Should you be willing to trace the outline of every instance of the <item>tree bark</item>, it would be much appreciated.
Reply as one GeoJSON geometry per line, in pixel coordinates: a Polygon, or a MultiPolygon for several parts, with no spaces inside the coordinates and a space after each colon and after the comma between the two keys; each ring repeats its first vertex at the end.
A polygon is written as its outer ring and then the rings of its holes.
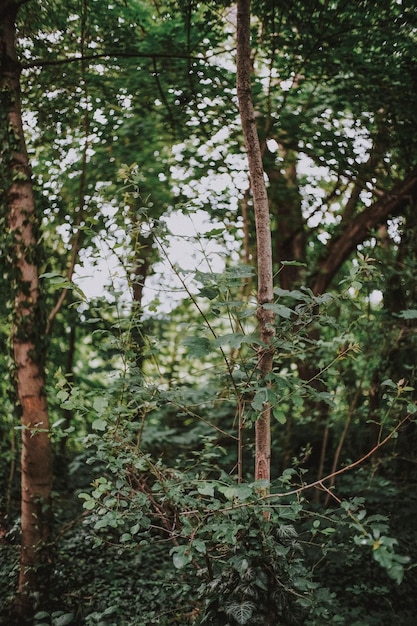
{"type": "Polygon", "coordinates": [[[10,273],[14,288],[14,320],[12,336],[17,402],[21,415],[22,439],[21,470],[21,557],[16,611],[22,619],[30,617],[33,611],[35,594],[39,595],[40,565],[47,561],[46,551],[50,530],[49,517],[52,480],[52,456],[49,432],[49,420],[45,391],[44,356],[45,346],[42,342],[44,338],[45,321],[40,302],[38,262],[39,251],[34,197],[27,151],[23,132],[20,99],[20,65],[17,58],[15,44],[15,19],[21,3],[9,1],[0,2],[0,64],[2,164],[4,181],[3,203],[5,207],[10,235],[10,273]]]}
{"type": "MultiPolygon", "coordinates": [[[[258,366],[262,384],[267,384],[265,380],[272,370],[273,362],[274,313],[262,306],[273,301],[273,275],[271,233],[269,207],[260,147],[251,92],[250,18],[250,0],[238,0],[237,7],[237,92],[243,133],[245,140],[251,183],[255,216],[257,252],[258,285],[257,296],[258,305],[257,314],[260,330],[260,337],[265,346],[258,353],[258,366]]],[[[271,408],[269,402],[265,402],[264,407],[256,422],[255,431],[255,480],[270,480],[270,460],[271,454],[270,421],[271,408]]]]}

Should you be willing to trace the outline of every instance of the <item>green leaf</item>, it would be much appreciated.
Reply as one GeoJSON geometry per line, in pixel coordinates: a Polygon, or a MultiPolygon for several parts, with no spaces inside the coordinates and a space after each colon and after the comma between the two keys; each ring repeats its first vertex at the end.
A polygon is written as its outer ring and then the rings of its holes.
{"type": "Polygon", "coordinates": [[[68,280],[62,276],[58,273],[54,272],[49,272],[40,275],[39,278],[47,279],[49,283],[55,290],[66,289],[74,291],[77,294],[84,300],[87,300],[86,296],[82,290],[74,283],[68,280]]]}
{"type": "Polygon", "coordinates": [[[300,262],[294,260],[292,261],[281,261],[281,265],[286,266],[287,266],[306,267],[306,263],[300,262]]]}
{"type": "Polygon", "coordinates": [[[214,495],[214,487],[213,483],[203,483],[198,486],[197,490],[200,495],[204,495],[206,496],[213,497],[214,495]]]}
{"type": "Polygon", "coordinates": [[[276,315],[285,319],[290,319],[294,312],[293,310],[286,306],[281,304],[275,303],[267,303],[263,305],[264,309],[273,311],[276,315]]]}
{"type": "Polygon", "coordinates": [[[279,287],[275,287],[273,290],[274,294],[280,297],[289,297],[294,299],[303,301],[305,302],[310,300],[312,298],[306,293],[302,292],[298,290],[289,290],[283,289],[279,287]]]}
{"type": "Polygon", "coordinates": [[[319,392],[314,396],[321,401],[322,401],[331,407],[335,407],[336,405],[335,406],[334,398],[331,393],[327,392],[319,392]]]}
{"type": "Polygon", "coordinates": [[[194,539],[191,544],[194,549],[201,554],[206,554],[207,549],[206,548],[206,543],[203,541],[199,539],[194,539]]]}
{"type": "Polygon", "coordinates": [[[264,406],[268,401],[268,389],[266,388],[261,388],[256,391],[254,398],[251,404],[252,408],[256,411],[259,412],[263,411],[264,407],[264,406]]]}
{"type": "Polygon", "coordinates": [[[189,550],[188,546],[176,546],[170,550],[171,556],[172,554],[174,567],[177,569],[182,569],[192,561],[192,557],[189,550]]]}
{"type": "Polygon", "coordinates": [[[245,501],[253,496],[253,490],[251,486],[243,484],[238,485],[228,486],[219,486],[219,491],[225,496],[227,500],[232,501],[236,499],[240,501],[245,501]]]}
{"type": "Polygon", "coordinates": [[[402,310],[398,315],[399,318],[411,320],[412,319],[417,319],[417,309],[408,309],[406,310],[402,310]]]}
{"type": "Polygon", "coordinates": [[[67,626],[73,623],[74,619],[74,613],[65,613],[57,617],[53,616],[52,625],[55,626],[67,626]]]}
{"type": "Polygon", "coordinates": [[[219,292],[218,288],[216,287],[205,286],[200,289],[198,293],[201,297],[206,297],[210,300],[214,299],[218,296],[219,292]]]}
{"type": "Polygon", "coordinates": [[[223,228],[214,228],[210,230],[205,232],[204,233],[204,237],[207,238],[216,237],[220,235],[224,235],[225,231],[225,229],[223,228]]]}
{"type": "Polygon", "coordinates": [[[90,511],[94,509],[96,505],[96,502],[92,499],[88,499],[90,500],[86,500],[83,504],[83,508],[90,511]]]}
{"type": "Polygon", "coordinates": [[[100,418],[97,419],[92,422],[92,429],[95,430],[101,431],[105,431],[107,427],[107,425],[106,421],[100,418]]]}
{"type": "Polygon", "coordinates": [[[254,335],[247,335],[239,333],[230,333],[216,338],[214,342],[215,346],[221,346],[228,345],[233,348],[239,349],[242,344],[252,344],[263,345],[259,338],[254,335]]]}
{"type": "Polygon", "coordinates": [[[68,391],[64,389],[60,389],[56,394],[56,397],[59,402],[63,402],[67,400],[69,397],[69,393],[68,391]]]}
{"type": "Polygon", "coordinates": [[[94,411],[99,415],[102,415],[105,411],[108,405],[108,399],[105,397],[101,396],[94,398],[93,407],[94,411]]]}
{"type": "Polygon", "coordinates": [[[382,382],[381,383],[381,387],[385,386],[393,389],[397,390],[397,384],[395,384],[391,379],[387,379],[382,382]]]}
{"type": "Polygon", "coordinates": [[[184,345],[187,347],[189,356],[197,358],[203,357],[211,352],[211,344],[210,340],[206,337],[196,336],[186,336],[183,341],[184,345]]]}
{"type": "Polygon", "coordinates": [[[234,603],[229,603],[225,605],[225,610],[226,614],[234,618],[235,621],[240,625],[246,625],[252,617],[253,614],[256,608],[253,602],[246,601],[238,604],[234,603]]]}
{"type": "Polygon", "coordinates": [[[285,413],[278,407],[273,407],[272,411],[274,419],[276,419],[280,424],[284,425],[287,421],[287,417],[285,413]]]}

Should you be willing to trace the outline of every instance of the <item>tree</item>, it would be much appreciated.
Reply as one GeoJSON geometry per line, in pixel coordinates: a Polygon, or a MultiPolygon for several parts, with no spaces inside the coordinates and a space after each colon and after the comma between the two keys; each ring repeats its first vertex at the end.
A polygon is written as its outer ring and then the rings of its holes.
{"type": "Polygon", "coordinates": [[[6,211],[3,215],[3,224],[10,230],[8,251],[9,263],[8,274],[14,284],[14,305],[12,338],[18,408],[21,414],[22,445],[21,468],[21,557],[18,594],[16,602],[17,613],[23,618],[32,615],[35,593],[40,591],[40,576],[39,567],[47,562],[48,541],[50,534],[50,503],[52,483],[52,453],[49,435],[49,420],[45,389],[44,359],[45,355],[45,319],[40,295],[39,278],[39,258],[38,219],[35,206],[31,172],[23,133],[20,103],[20,67],[15,48],[15,20],[21,3],[7,0],[0,4],[1,42],[1,59],[0,80],[1,96],[2,172],[5,183],[2,198],[6,211]]]}
{"type": "MultiPolygon", "coordinates": [[[[257,315],[260,327],[260,337],[265,347],[260,348],[258,366],[260,374],[265,385],[273,366],[273,349],[271,345],[274,334],[274,314],[272,310],[265,307],[273,302],[273,269],[270,220],[268,197],[264,177],[261,152],[256,126],[256,122],[251,93],[250,0],[239,0],[237,7],[237,92],[243,132],[247,152],[255,216],[257,247],[258,285],[258,308],[257,315]]],[[[270,405],[267,400],[259,417],[256,422],[255,480],[266,480],[269,484],[270,478],[271,438],[270,429],[270,405]]]]}

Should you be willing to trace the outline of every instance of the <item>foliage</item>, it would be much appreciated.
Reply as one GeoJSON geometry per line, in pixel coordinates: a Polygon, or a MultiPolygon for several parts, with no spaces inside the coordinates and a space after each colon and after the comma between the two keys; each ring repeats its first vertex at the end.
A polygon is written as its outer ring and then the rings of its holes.
{"type": "MultiPolygon", "coordinates": [[[[234,8],[230,2],[69,2],[22,3],[18,19],[25,124],[45,254],[39,261],[48,322],[47,389],[55,457],[55,532],[50,549],[53,573],[48,584],[48,606],[37,611],[33,624],[84,625],[287,624],[365,626],[414,625],[416,435],[416,250],[415,189],[400,187],[415,170],[415,14],[406,3],[386,1],[286,3],[252,0],[253,94],[270,203],[274,266],[274,301],[264,306],[275,314],[274,367],[265,380],[258,373],[258,356],[263,347],[256,321],[256,238],[236,98],[234,56],[234,8]],[[253,428],[266,402],[272,407],[272,479],[268,498],[253,478],[253,428]],[[169,231],[187,214],[196,226],[194,235],[169,231]],[[171,252],[175,236],[183,253],[180,262],[171,252]],[[104,263],[109,267],[108,279],[99,284],[104,263]]],[[[5,273],[9,235],[2,216],[0,338],[1,348],[0,495],[0,621],[11,624],[19,545],[19,436],[9,354],[11,276],[5,273]]]]}

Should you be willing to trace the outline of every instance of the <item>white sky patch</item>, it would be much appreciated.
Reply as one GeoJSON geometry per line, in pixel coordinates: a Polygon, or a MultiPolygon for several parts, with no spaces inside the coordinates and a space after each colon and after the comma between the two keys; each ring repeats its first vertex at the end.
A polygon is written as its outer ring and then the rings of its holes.
{"type": "MultiPolygon", "coordinates": [[[[184,144],[173,145],[172,152],[176,163],[171,169],[174,181],[172,192],[186,198],[186,208],[161,217],[171,235],[161,243],[157,243],[161,260],[152,268],[153,274],[147,278],[144,290],[144,308],[158,300],[157,311],[168,312],[190,293],[197,293],[198,287],[193,279],[195,271],[219,273],[224,271],[227,258],[231,258],[235,263],[239,261],[240,240],[227,235],[226,227],[221,221],[212,220],[209,214],[201,208],[208,205],[218,209],[226,205],[235,212],[237,222],[239,198],[248,187],[247,159],[244,152],[235,153],[227,151],[227,145],[232,129],[225,125],[203,146],[198,149],[199,158],[184,158],[184,144]],[[193,167],[199,165],[201,158],[208,164],[205,177],[193,178],[193,167]],[[224,237],[218,238],[209,233],[215,229],[224,229],[224,237]],[[217,165],[224,158],[224,167],[217,165]]],[[[119,244],[124,232],[111,228],[111,223],[96,245],[99,252],[90,256],[85,253],[76,269],[75,281],[89,298],[107,295],[109,283],[122,290],[126,299],[131,297],[125,270],[117,255],[113,253],[111,247],[119,244]]],[[[326,192],[319,182],[333,179],[330,168],[317,165],[301,151],[297,169],[305,178],[302,188],[304,216],[310,229],[318,227],[317,238],[325,244],[329,236],[327,226],[341,219],[337,214],[340,205],[324,206],[326,192]]],[[[354,152],[360,154],[360,160],[366,160],[370,145],[366,132],[357,127],[352,120],[341,121],[335,120],[335,126],[340,128],[340,134],[354,139],[354,152]]],[[[279,144],[271,138],[267,143],[270,151],[278,156],[279,144]]],[[[75,156],[69,149],[66,161],[71,164],[75,156]]],[[[381,296],[376,292],[369,297],[377,304],[381,296]]],[[[364,200],[371,201],[371,191],[363,191],[364,200]]],[[[103,122],[102,113],[98,108],[96,121],[103,122]]],[[[331,120],[330,110],[323,115],[331,120]]]]}
{"type": "Polygon", "coordinates": [[[226,235],[227,246],[213,238],[203,236],[214,229],[225,229],[221,222],[214,222],[206,211],[196,210],[191,216],[181,211],[176,211],[163,219],[171,233],[168,246],[163,243],[160,247],[161,261],[156,264],[154,268],[155,274],[146,281],[144,292],[144,308],[154,302],[156,297],[159,301],[158,312],[168,312],[184,298],[187,297],[187,290],[194,294],[199,290],[194,280],[195,271],[219,273],[224,271],[226,263],[226,257],[231,255],[238,259],[238,254],[233,249],[238,247],[233,238],[226,235]]]}
{"type": "Polygon", "coordinates": [[[73,281],[82,291],[86,295],[87,299],[105,297],[111,301],[114,297],[113,292],[120,292],[124,294],[124,299],[130,299],[125,272],[121,264],[119,259],[103,239],[96,239],[95,242],[98,250],[94,253],[92,249],[83,250],[80,255],[80,262],[76,264],[74,272],[73,281]]]}
{"type": "MultiPolygon", "coordinates": [[[[207,212],[197,209],[191,216],[179,210],[161,219],[166,223],[170,235],[165,241],[156,240],[161,260],[153,266],[153,273],[146,281],[143,297],[144,310],[150,305],[159,312],[168,313],[183,299],[189,296],[187,291],[195,294],[199,289],[194,280],[195,271],[221,273],[225,269],[227,257],[231,257],[236,262],[239,258],[237,243],[221,222],[211,220],[207,212]],[[227,242],[219,241],[210,235],[214,228],[224,232],[223,238],[227,242]],[[204,233],[210,233],[208,238],[204,233]]],[[[93,243],[96,249],[90,248],[81,252],[80,261],[75,268],[73,282],[81,289],[88,299],[104,297],[112,301],[114,292],[118,293],[125,303],[133,298],[124,266],[115,250],[119,249],[121,231],[113,229],[110,223],[106,235],[95,237],[93,243]]],[[[109,205],[106,212],[111,217],[115,207],[109,205]]]]}

